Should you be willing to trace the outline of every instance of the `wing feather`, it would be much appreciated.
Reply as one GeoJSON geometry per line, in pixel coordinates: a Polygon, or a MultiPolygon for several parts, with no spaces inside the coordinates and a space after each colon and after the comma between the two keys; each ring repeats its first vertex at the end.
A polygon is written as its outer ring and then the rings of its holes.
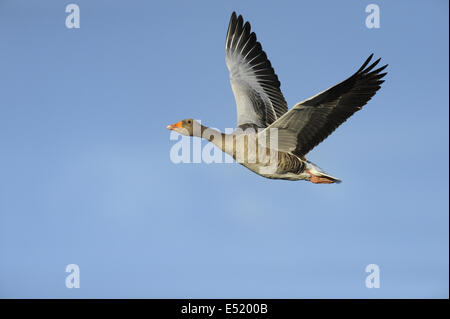
{"type": "Polygon", "coordinates": [[[251,31],[251,27],[249,22],[244,23],[242,15],[237,16],[233,11],[228,28],[225,44],[226,58],[226,63],[230,73],[230,80],[233,92],[235,96],[237,108],[237,121],[238,127],[266,127],[274,122],[284,114],[287,110],[287,104],[280,89],[280,83],[268,58],[261,45],[257,40],[255,33],[251,31]]]}
{"type": "Polygon", "coordinates": [[[267,128],[278,128],[278,144],[277,149],[281,151],[290,152],[300,157],[305,155],[312,149],[327,137],[339,126],[355,113],[361,109],[375,94],[380,88],[384,80],[381,80],[388,72],[380,73],[388,66],[386,65],[374,70],[380,61],[380,58],[370,65],[369,64],[373,56],[373,53],[363,64],[360,69],[346,80],[308,99],[297,104],[280,118],[267,128]]]}

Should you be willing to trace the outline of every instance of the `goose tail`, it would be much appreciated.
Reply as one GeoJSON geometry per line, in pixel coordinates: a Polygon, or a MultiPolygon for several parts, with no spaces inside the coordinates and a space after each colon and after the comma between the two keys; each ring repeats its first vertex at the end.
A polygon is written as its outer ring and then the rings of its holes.
{"type": "Polygon", "coordinates": [[[318,173],[320,174],[313,174],[315,175],[311,177],[310,181],[314,183],[327,183],[325,184],[333,183],[337,183],[337,184],[341,183],[341,180],[337,178],[322,172],[318,173]]]}
{"type": "Polygon", "coordinates": [[[341,183],[341,180],[328,174],[327,174],[321,170],[318,166],[308,161],[307,162],[307,166],[306,171],[310,176],[309,181],[316,184],[322,184],[341,183]]]}

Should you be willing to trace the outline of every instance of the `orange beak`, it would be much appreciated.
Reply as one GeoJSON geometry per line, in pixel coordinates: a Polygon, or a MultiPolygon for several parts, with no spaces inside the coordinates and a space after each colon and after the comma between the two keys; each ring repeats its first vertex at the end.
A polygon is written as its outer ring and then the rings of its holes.
{"type": "Polygon", "coordinates": [[[174,124],[170,125],[167,126],[167,129],[172,130],[175,128],[182,128],[182,121],[180,121],[174,124]]]}

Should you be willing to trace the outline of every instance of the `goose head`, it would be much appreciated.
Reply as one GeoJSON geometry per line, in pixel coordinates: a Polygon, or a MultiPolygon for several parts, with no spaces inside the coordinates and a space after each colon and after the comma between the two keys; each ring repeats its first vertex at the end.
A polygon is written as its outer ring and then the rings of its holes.
{"type": "Polygon", "coordinates": [[[197,121],[193,119],[185,119],[183,120],[178,122],[174,124],[170,125],[167,126],[167,129],[175,131],[183,135],[190,136],[194,136],[197,130],[200,135],[201,133],[201,129],[202,125],[197,121]]]}

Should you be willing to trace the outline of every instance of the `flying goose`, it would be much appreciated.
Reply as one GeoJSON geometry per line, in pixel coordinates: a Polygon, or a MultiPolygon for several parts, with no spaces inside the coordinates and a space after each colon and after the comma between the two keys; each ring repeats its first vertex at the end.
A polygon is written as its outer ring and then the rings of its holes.
{"type": "Polygon", "coordinates": [[[230,20],[225,43],[226,62],[230,75],[231,86],[235,97],[237,109],[237,129],[229,135],[204,126],[194,119],[186,119],[166,127],[183,135],[205,138],[233,157],[236,161],[256,173],[266,178],[292,180],[305,180],[315,183],[339,183],[340,180],[323,172],[319,167],[305,158],[306,154],[331,134],[334,130],[368,102],[373,97],[384,81],[382,78],[388,73],[380,73],[388,66],[386,65],[374,70],[380,59],[370,64],[373,53],[354,74],[342,82],[310,98],[296,104],[289,110],[280,88],[280,83],[267,57],[250,26],[249,22],[244,22],[243,17],[233,12],[230,20]]]}

